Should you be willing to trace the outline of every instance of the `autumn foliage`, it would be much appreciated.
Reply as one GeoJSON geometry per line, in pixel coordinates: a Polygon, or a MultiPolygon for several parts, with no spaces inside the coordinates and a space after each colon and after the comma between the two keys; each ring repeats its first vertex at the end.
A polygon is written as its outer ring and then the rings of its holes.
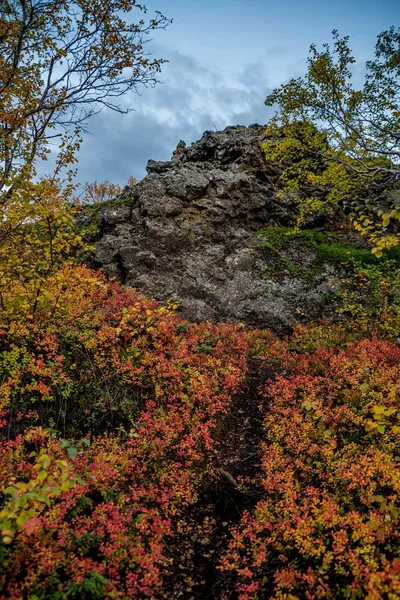
{"type": "Polygon", "coordinates": [[[268,137],[263,146],[267,159],[280,162],[283,168],[279,178],[283,194],[291,195],[299,201],[300,221],[304,223],[306,215],[334,211],[339,206],[345,209],[355,229],[371,241],[376,256],[382,256],[385,251],[399,244],[398,226],[400,218],[398,202],[399,153],[399,83],[400,29],[393,26],[377,36],[374,58],[365,62],[363,83],[355,84],[353,77],[356,60],[349,45],[349,36],[341,37],[336,29],[332,32],[333,44],[324,43],[319,50],[315,44],[310,45],[306,74],[302,77],[292,78],[267,96],[265,103],[278,109],[267,128],[268,137]]]}
{"type": "MultiPolygon", "coordinates": [[[[162,14],[136,24],[122,20],[123,14],[147,9],[133,0],[31,2],[6,0],[0,11],[0,599],[71,600],[187,598],[305,600],[336,599],[394,600],[400,597],[400,348],[391,341],[398,335],[400,309],[397,260],[359,269],[343,286],[341,313],[334,324],[325,321],[314,327],[297,326],[289,339],[279,339],[269,331],[250,331],[240,324],[189,323],[179,318],[174,303],[159,304],[81,264],[86,257],[85,229],[77,225],[78,202],[71,172],[61,175],[74,161],[86,120],[102,106],[121,112],[126,110],[115,101],[141,84],[153,85],[164,60],[150,60],[143,47],[147,34],[170,23],[162,14]],[[58,141],[55,173],[40,180],[35,177],[38,158],[46,159],[54,136],[58,141]]],[[[363,202],[364,182],[372,168],[377,185],[398,177],[398,161],[391,164],[367,148],[343,164],[343,152],[354,148],[354,135],[346,135],[344,150],[331,145],[337,130],[321,132],[301,117],[309,117],[333,59],[327,47],[321,55],[313,48],[311,102],[305,105],[301,79],[270,95],[269,100],[281,100],[283,126],[290,126],[292,138],[273,125],[264,150],[270,159],[289,160],[283,176],[287,192],[298,192],[300,183],[325,186],[333,195],[306,198],[306,209],[342,203],[356,191],[363,202]],[[354,161],[363,158],[366,173],[354,178],[354,161]],[[349,186],[341,188],[342,173],[351,174],[349,186]],[[329,159],[331,167],[321,172],[321,158],[329,159]]],[[[368,64],[375,74],[360,97],[343,82],[350,126],[361,110],[370,118],[373,95],[392,88],[391,74],[394,42],[400,34],[393,29],[378,37],[377,62],[368,64]]],[[[360,233],[370,233],[378,257],[399,240],[385,232],[390,221],[399,220],[399,210],[361,212],[354,208],[360,233]]],[[[371,140],[379,142],[380,153],[396,142],[397,109],[383,103],[384,118],[371,140]]],[[[124,190],[108,181],[86,185],[83,195],[90,204],[112,200],[124,190]]],[[[345,77],[351,60],[346,41],[336,37],[335,51],[342,59],[345,77]]],[[[364,130],[370,140],[375,120],[364,130]]]]}
{"type": "Polygon", "coordinates": [[[297,367],[289,366],[288,372],[267,385],[264,392],[269,401],[264,423],[262,471],[263,497],[252,513],[245,513],[241,522],[234,532],[228,553],[221,561],[220,569],[233,576],[235,589],[241,600],[257,598],[291,599],[344,598],[398,598],[400,593],[399,510],[400,471],[399,466],[400,419],[399,407],[400,351],[395,345],[374,339],[352,344],[342,351],[321,348],[311,355],[299,355],[297,367]]]}
{"type": "Polygon", "coordinates": [[[244,333],[236,326],[192,325],[181,321],[169,310],[84,268],[67,266],[59,275],[66,281],[62,296],[42,306],[31,321],[4,325],[1,334],[2,387],[0,468],[3,503],[0,519],[2,533],[0,598],[49,597],[132,597],[153,596],[162,584],[162,577],[173,565],[173,537],[187,506],[195,504],[200,487],[215,476],[214,447],[223,418],[245,373],[246,341],[244,333]],[[78,443],[63,442],[60,435],[83,440],[78,443]]]}
{"type": "Polygon", "coordinates": [[[172,305],[163,307],[85,267],[65,263],[37,311],[24,320],[4,320],[0,331],[2,383],[0,466],[2,507],[0,511],[0,598],[109,598],[178,597],[184,588],[174,575],[180,569],[182,534],[193,527],[193,513],[208,486],[217,485],[220,478],[220,441],[226,434],[226,420],[233,411],[233,403],[245,380],[247,359],[264,361],[269,374],[259,398],[264,415],[260,499],[228,532],[226,554],[218,557],[219,597],[295,599],[300,598],[397,598],[400,592],[399,518],[400,350],[394,344],[375,339],[353,342],[336,332],[326,337],[303,328],[287,343],[264,331],[247,332],[237,325],[190,324],[178,318],[172,305]]]}

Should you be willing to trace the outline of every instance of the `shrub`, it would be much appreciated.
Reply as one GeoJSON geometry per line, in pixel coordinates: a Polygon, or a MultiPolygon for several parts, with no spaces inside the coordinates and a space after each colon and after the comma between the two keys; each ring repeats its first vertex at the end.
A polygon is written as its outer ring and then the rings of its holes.
{"type": "Polygon", "coordinates": [[[218,386],[211,374],[228,355],[232,356],[243,335],[239,335],[237,327],[216,327],[210,324],[191,325],[182,323],[169,307],[161,307],[154,301],[148,300],[131,289],[124,289],[120,284],[107,282],[105,278],[83,267],[67,266],[59,272],[59,280],[54,290],[50,289],[47,302],[32,318],[20,323],[4,322],[0,330],[0,366],[3,376],[0,386],[1,398],[0,410],[8,412],[7,430],[3,428],[2,433],[9,436],[25,428],[27,422],[54,428],[64,435],[78,438],[90,432],[96,434],[121,426],[129,429],[149,400],[156,401],[157,405],[166,405],[170,396],[189,397],[203,386],[205,394],[218,386]],[[201,351],[202,344],[210,348],[208,355],[201,351]],[[207,372],[208,381],[203,381],[207,372]]]}
{"type": "Polygon", "coordinates": [[[263,447],[263,478],[264,496],[255,509],[254,514],[246,513],[235,532],[228,552],[221,562],[221,569],[233,577],[240,600],[268,597],[272,599],[319,598],[398,598],[400,591],[400,565],[399,502],[400,480],[398,457],[400,437],[399,405],[400,351],[395,345],[385,342],[363,340],[343,350],[321,349],[311,356],[299,355],[297,372],[289,376],[281,376],[267,386],[266,393],[270,403],[265,419],[265,441],[263,447]]]}
{"type": "Polygon", "coordinates": [[[201,489],[219,474],[214,448],[223,428],[223,419],[245,374],[248,343],[241,328],[234,325],[191,324],[183,322],[167,307],[161,307],[119,284],[110,282],[86,268],[66,266],[59,274],[66,279],[63,293],[49,295],[47,303],[28,322],[4,323],[1,332],[2,403],[0,421],[3,438],[0,448],[0,598],[134,598],[153,597],[162,588],[163,576],[174,568],[174,560],[179,554],[174,546],[174,533],[185,524],[185,511],[195,504],[201,489]],[[71,439],[86,435],[80,442],[60,440],[60,431],[71,439]]]}
{"type": "Polygon", "coordinates": [[[400,282],[399,261],[388,260],[380,264],[359,266],[350,277],[343,280],[342,285],[342,302],[337,311],[339,319],[349,331],[356,332],[361,336],[377,335],[381,337],[395,341],[399,334],[400,328],[400,282]]]}

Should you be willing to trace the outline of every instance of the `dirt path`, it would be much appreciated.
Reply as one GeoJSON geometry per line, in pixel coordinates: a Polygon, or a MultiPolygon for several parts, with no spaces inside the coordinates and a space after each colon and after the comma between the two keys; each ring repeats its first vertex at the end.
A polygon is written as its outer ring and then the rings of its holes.
{"type": "Polygon", "coordinates": [[[263,416],[265,407],[261,405],[260,389],[274,374],[268,364],[258,359],[250,359],[248,376],[242,392],[235,400],[231,412],[224,425],[224,432],[217,453],[220,476],[217,482],[206,489],[183,526],[179,546],[181,550],[177,566],[177,571],[166,586],[172,590],[166,593],[165,598],[181,598],[187,600],[220,600],[235,597],[226,574],[222,575],[217,567],[220,557],[227,547],[232,529],[239,521],[244,511],[253,509],[262,496],[262,488],[260,484],[260,446],[263,436],[263,416]]]}

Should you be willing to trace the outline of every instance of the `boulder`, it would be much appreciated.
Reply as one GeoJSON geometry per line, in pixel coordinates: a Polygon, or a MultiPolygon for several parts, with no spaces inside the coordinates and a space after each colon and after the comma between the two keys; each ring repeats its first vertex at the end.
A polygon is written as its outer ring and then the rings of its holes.
{"type": "Polygon", "coordinates": [[[187,148],[181,141],[169,162],[148,161],[148,175],[133,188],[126,187],[118,202],[118,207],[105,207],[99,218],[100,238],[96,245],[96,260],[108,275],[119,278],[142,293],[164,302],[171,298],[178,301],[182,316],[195,321],[209,319],[216,322],[228,320],[242,322],[253,327],[267,327],[279,332],[287,332],[299,319],[319,316],[334,273],[330,264],[313,271],[314,257],[311,249],[300,244],[291,249],[296,264],[311,267],[294,274],[295,269],[280,268],[276,276],[276,253],[266,248],[266,240],[254,234],[265,225],[291,225],[296,220],[296,205],[289,199],[278,199],[275,190],[280,165],[265,162],[261,147],[266,126],[231,127],[219,132],[205,132],[201,139],[187,148]]]}

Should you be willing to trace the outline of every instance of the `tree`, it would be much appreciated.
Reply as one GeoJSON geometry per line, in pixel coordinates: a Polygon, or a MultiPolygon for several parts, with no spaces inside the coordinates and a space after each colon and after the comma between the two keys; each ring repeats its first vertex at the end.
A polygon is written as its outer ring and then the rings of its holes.
{"type": "Polygon", "coordinates": [[[73,197],[72,170],[63,178],[62,169],[74,162],[81,135],[89,118],[104,107],[121,113],[130,111],[118,102],[125,93],[137,90],[140,85],[154,85],[163,60],[150,58],[145,49],[146,37],[154,29],[167,27],[169,21],[159,12],[147,23],[142,19],[137,23],[127,23],[122,17],[135,9],[145,13],[147,8],[132,0],[0,0],[0,310],[4,321],[23,320],[32,316],[58,284],[62,290],[65,283],[60,277],[59,268],[83,242],[75,227],[76,202],[73,197]],[[55,140],[57,153],[56,168],[52,175],[40,181],[35,180],[37,159],[47,159],[49,144],[55,140]]]}
{"type": "Polygon", "coordinates": [[[44,180],[38,183],[26,182],[11,194],[4,203],[0,204],[0,221],[2,225],[0,229],[0,322],[30,319],[44,300],[48,299],[49,289],[54,288],[58,280],[61,286],[65,283],[58,277],[58,270],[64,261],[71,258],[75,249],[84,244],[76,229],[75,218],[78,207],[70,202],[68,190],[61,190],[57,182],[44,180]]]}
{"type": "Polygon", "coordinates": [[[136,92],[141,85],[147,86],[156,84],[156,76],[165,60],[151,59],[145,50],[146,38],[151,31],[165,27],[171,22],[159,12],[146,23],[142,18],[136,23],[129,23],[121,17],[136,10],[146,13],[146,7],[132,0],[25,0],[0,0],[0,192],[9,189],[21,175],[31,178],[36,158],[47,159],[50,141],[64,133],[64,146],[70,145],[71,153],[63,155],[72,163],[74,151],[79,143],[79,134],[85,129],[88,119],[104,107],[120,112],[132,111],[118,102],[128,92],[136,92]]]}
{"type": "MultiPolygon", "coordinates": [[[[108,180],[101,182],[86,182],[82,192],[82,196],[85,202],[92,204],[103,203],[117,198],[124,190],[117,184],[113,184],[108,180]]],[[[132,176],[130,176],[126,185],[133,188],[137,183],[136,179],[132,176]]]]}
{"type": "Polygon", "coordinates": [[[303,205],[303,212],[335,206],[339,203],[348,210],[357,229],[363,234],[368,234],[375,245],[375,252],[380,255],[382,250],[398,244],[399,239],[394,230],[389,235],[387,228],[390,222],[400,221],[399,191],[400,187],[400,29],[391,28],[377,36],[374,60],[367,61],[364,84],[359,88],[352,83],[352,66],[356,62],[349,47],[349,36],[340,38],[337,31],[333,31],[334,44],[333,49],[326,43],[321,51],[311,44],[308,62],[308,71],[304,77],[293,79],[272,92],[264,102],[269,106],[277,105],[278,111],[268,128],[269,138],[263,148],[268,158],[284,161],[283,181],[288,192],[298,192],[302,184],[311,186],[311,192],[303,205]],[[318,188],[320,193],[311,193],[318,188]]]}

